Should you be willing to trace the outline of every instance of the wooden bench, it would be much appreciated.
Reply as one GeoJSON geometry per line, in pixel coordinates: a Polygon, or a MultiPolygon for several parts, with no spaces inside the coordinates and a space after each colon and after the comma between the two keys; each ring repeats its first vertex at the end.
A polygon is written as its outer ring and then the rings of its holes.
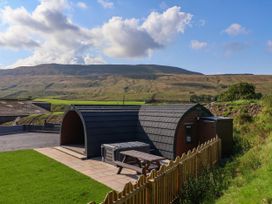
{"type": "Polygon", "coordinates": [[[120,174],[123,168],[127,168],[135,171],[140,174],[144,174],[144,169],[134,165],[118,161],[113,162],[115,163],[118,168],[119,166],[119,169],[117,173],[118,174],[120,174]]]}

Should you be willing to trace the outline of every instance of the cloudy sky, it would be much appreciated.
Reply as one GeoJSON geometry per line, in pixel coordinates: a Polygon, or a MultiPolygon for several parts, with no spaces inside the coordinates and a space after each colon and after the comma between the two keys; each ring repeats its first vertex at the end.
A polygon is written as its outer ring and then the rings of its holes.
{"type": "Polygon", "coordinates": [[[0,68],[10,68],[25,65],[34,65],[44,63],[59,63],[68,64],[121,63],[138,64],[146,63],[170,65],[210,74],[231,73],[245,73],[272,74],[272,27],[271,23],[272,15],[272,0],[266,0],[170,0],[93,0],[0,0],[0,68]]]}

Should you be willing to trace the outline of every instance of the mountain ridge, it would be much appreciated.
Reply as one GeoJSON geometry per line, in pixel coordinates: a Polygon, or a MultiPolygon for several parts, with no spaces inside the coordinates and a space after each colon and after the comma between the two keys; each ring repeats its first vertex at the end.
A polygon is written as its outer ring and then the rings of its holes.
{"type": "Polygon", "coordinates": [[[68,64],[40,64],[42,65],[30,66],[22,66],[11,69],[0,70],[0,74],[3,76],[10,75],[66,75],[87,75],[94,74],[105,75],[109,74],[118,75],[144,75],[148,74],[152,75],[157,74],[185,74],[200,75],[204,75],[201,73],[192,71],[173,66],[164,65],[148,64],[140,64],[136,65],[124,64],[100,64],[90,65],[68,64]]]}

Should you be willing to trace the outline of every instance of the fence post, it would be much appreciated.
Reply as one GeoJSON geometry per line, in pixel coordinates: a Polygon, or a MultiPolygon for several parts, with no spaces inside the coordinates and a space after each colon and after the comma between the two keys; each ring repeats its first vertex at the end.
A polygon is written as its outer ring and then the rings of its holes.
{"type": "Polygon", "coordinates": [[[147,188],[146,203],[149,204],[155,204],[154,199],[155,194],[154,196],[155,183],[154,179],[149,179],[147,185],[146,184],[147,188]]]}
{"type": "MultiPolygon", "coordinates": [[[[177,188],[179,189],[177,189],[178,195],[182,189],[183,183],[184,185],[183,172],[182,168],[183,166],[183,161],[182,163],[181,158],[177,166],[178,170],[178,176],[177,174],[178,179],[176,180],[178,180],[178,184],[177,188]]],[[[178,196],[177,194],[176,196],[178,196]]]]}
{"type": "Polygon", "coordinates": [[[220,138],[218,137],[217,136],[218,144],[218,163],[221,159],[222,154],[221,156],[222,152],[222,150],[221,152],[222,148],[222,143],[220,142],[222,142],[220,138]]]}
{"type": "Polygon", "coordinates": [[[195,176],[198,177],[198,173],[199,169],[198,171],[199,166],[198,164],[199,156],[200,151],[199,153],[199,148],[198,146],[196,150],[195,163],[195,176]]]}
{"type": "Polygon", "coordinates": [[[209,162],[209,168],[213,166],[213,162],[212,159],[213,161],[212,157],[213,159],[212,152],[212,147],[210,143],[209,142],[208,147],[209,160],[208,164],[209,162]]]}

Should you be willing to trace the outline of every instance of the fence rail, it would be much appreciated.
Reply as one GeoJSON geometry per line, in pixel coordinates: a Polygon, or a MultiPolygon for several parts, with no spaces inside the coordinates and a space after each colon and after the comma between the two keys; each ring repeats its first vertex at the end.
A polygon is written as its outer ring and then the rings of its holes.
{"type": "Polygon", "coordinates": [[[43,132],[58,133],[60,132],[60,125],[56,124],[46,124],[44,125],[24,125],[24,130],[30,132],[43,132]]]}
{"type": "MultiPolygon", "coordinates": [[[[183,185],[187,182],[190,177],[196,177],[204,168],[208,168],[216,164],[220,160],[221,156],[221,140],[217,137],[205,143],[200,145],[192,150],[187,152],[180,157],[176,157],[175,161],[171,161],[166,165],[162,165],[158,171],[152,170],[149,176],[141,175],[135,184],[133,184],[130,182],[125,185],[123,191],[119,192],[113,191],[107,194],[106,199],[100,204],[169,204],[176,200],[183,185]]],[[[96,204],[94,201],[89,204],[96,204]]]]}
{"type": "Polygon", "coordinates": [[[24,131],[24,127],[22,126],[0,126],[0,136],[11,134],[20,133],[24,131]]]}

